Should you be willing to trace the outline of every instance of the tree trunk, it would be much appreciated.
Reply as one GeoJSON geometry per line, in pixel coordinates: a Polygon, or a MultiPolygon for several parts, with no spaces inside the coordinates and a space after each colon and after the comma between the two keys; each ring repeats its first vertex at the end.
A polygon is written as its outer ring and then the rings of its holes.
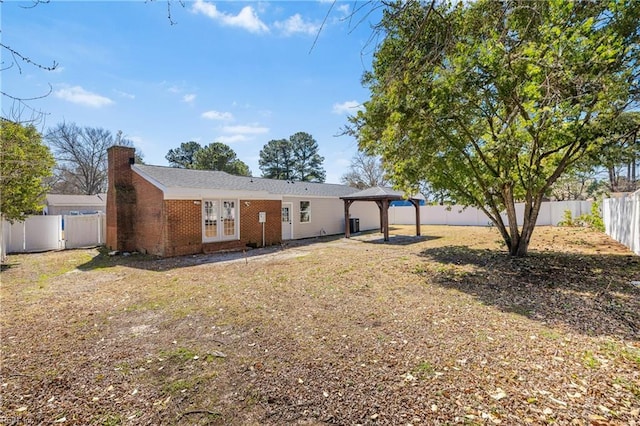
{"type": "Polygon", "coordinates": [[[537,217],[538,217],[542,201],[542,194],[535,197],[533,200],[529,199],[525,202],[525,206],[523,216],[523,224],[517,244],[513,244],[510,248],[510,254],[515,257],[523,257],[527,256],[531,238],[536,225],[537,217]]]}

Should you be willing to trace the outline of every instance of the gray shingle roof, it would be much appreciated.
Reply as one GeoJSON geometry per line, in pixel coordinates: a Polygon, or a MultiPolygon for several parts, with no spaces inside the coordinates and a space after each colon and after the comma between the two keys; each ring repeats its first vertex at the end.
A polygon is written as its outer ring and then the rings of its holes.
{"type": "Polygon", "coordinates": [[[167,188],[177,189],[181,188],[188,189],[212,189],[246,191],[260,191],[275,194],[299,196],[340,197],[355,193],[357,189],[345,185],[289,181],[231,175],[225,172],[217,171],[197,170],[158,166],[143,165],[135,164],[132,169],[138,170],[158,183],[167,188]]]}
{"type": "MultiPolygon", "coordinates": [[[[403,192],[394,190],[394,189],[387,187],[382,187],[378,186],[359,191],[342,197],[353,199],[395,199],[400,200],[405,198],[405,194],[403,192]]],[[[424,196],[422,194],[418,194],[411,197],[411,198],[416,199],[424,199],[424,196]]]]}

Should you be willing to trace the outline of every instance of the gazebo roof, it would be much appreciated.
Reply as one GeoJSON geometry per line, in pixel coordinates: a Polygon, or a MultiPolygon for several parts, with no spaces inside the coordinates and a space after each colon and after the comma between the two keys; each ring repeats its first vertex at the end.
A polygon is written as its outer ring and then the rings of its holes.
{"type": "Polygon", "coordinates": [[[425,198],[422,194],[418,194],[407,197],[404,192],[397,191],[392,188],[376,186],[378,187],[372,187],[355,193],[339,197],[344,200],[361,200],[368,201],[385,200],[391,201],[408,199],[419,200],[424,200],[425,198]]]}

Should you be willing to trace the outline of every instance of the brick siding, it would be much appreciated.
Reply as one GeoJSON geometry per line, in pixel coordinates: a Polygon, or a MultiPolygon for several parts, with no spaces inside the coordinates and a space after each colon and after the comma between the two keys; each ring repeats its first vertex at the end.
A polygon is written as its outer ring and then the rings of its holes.
{"type": "Polygon", "coordinates": [[[135,173],[133,173],[132,180],[132,184],[135,189],[136,195],[135,221],[134,225],[135,245],[135,249],[142,253],[146,253],[160,256],[164,256],[165,235],[164,220],[164,204],[162,191],[135,173]]]}
{"type": "Polygon", "coordinates": [[[281,210],[281,201],[277,200],[240,200],[240,239],[247,245],[258,247],[262,247],[262,225],[259,221],[259,212],[266,212],[265,235],[265,245],[268,246],[281,243],[282,239],[281,210]]]}
{"type": "Polygon", "coordinates": [[[115,146],[108,149],[108,185],[106,209],[107,213],[107,227],[106,246],[112,250],[131,251],[135,249],[134,216],[136,202],[134,189],[131,180],[130,158],[134,158],[134,148],[115,146]]]}
{"type": "Polygon", "coordinates": [[[201,201],[197,200],[165,200],[165,219],[166,237],[164,241],[165,249],[164,256],[177,256],[189,254],[203,253],[202,232],[202,210],[201,201]]]}

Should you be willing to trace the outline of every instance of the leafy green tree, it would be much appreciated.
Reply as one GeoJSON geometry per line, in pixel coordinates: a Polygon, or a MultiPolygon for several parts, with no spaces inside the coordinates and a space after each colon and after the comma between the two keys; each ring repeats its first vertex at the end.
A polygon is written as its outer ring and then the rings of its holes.
{"type": "Polygon", "coordinates": [[[385,173],[381,163],[379,157],[368,155],[362,151],[358,151],[351,160],[351,164],[348,172],[341,177],[341,182],[355,188],[362,189],[379,186],[387,186],[389,182],[385,175],[385,173]]]}
{"type": "Polygon", "coordinates": [[[317,142],[310,134],[303,132],[297,132],[289,137],[289,139],[272,140],[267,143],[260,152],[259,166],[262,172],[262,176],[267,178],[305,181],[316,182],[324,182],[327,174],[322,166],[325,157],[320,156],[318,152],[319,148],[317,142]]]}
{"type": "Polygon", "coordinates": [[[265,144],[260,152],[259,159],[259,166],[262,173],[262,177],[274,179],[287,180],[293,179],[294,172],[293,169],[294,162],[293,157],[293,151],[290,140],[285,139],[272,140],[265,144]]]}
{"type": "Polygon", "coordinates": [[[47,190],[44,180],[51,175],[55,161],[48,147],[42,143],[41,136],[34,126],[29,125],[25,126],[0,118],[0,213],[3,218],[11,222],[24,219],[26,214],[41,210],[44,196],[47,190]]]}
{"type": "Polygon", "coordinates": [[[183,168],[193,168],[195,160],[195,154],[203,147],[198,143],[190,140],[189,142],[181,143],[180,147],[174,149],[170,149],[165,157],[166,159],[172,167],[183,168]]]}
{"type": "Polygon", "coordinates": [[[375,53],[372,71],[364,74],[363,82],[370,89],[371,97],[351,120],[350,129],[365,152],[381,155],[392,180],[397,186],[412,193],[423,179],[435,190],[442,190],[455,202],[478,207],[488,215],[499,231],[511,256],[526,256],[542,201],[551,186],[565,171],[570,170],[587,152],[599,150],[602,143],[596,128],[613,122],[620,114],[639,100],[640,2],[491,1],[480,0],[452,5],[434,2],[399,1],[386,6],[380,28],[385,37],[375,53]],[[519,228],[515,205],[516,201],[525,202],[519,228]]]}
{"type": "Polygon", "coordinates": [[[637,168],[640,161],[640,112],[624,112],[603,129],[603,146],[599,150],[592,152],[591,157],[596,166],[601,166],[606,169],[608,178],[608,190],[612,192],[618,192],[633,191],[638,188],[637,183],[637,168]]]}
{"type": "Polygon", "coordinates": [[[228,145],[218,142],[214,142],[195,152],[194,161],[191,168],[203,170],[212,170],[223,171],[234,175],[247,176],[251,176],[250,168],[245,163],[238,159],[236,153],[228,145]]]}
{"type": "Polygon", "coordinates": [[[324,182],[326,178],[326,173],[322,165],[324,158],[318,154],[319,149],[317,141],[309,134],[305,132],[298,132],[289,137],[293,150],[294,164],[294,178],[300,181],[319,182],[324,182]]]}

